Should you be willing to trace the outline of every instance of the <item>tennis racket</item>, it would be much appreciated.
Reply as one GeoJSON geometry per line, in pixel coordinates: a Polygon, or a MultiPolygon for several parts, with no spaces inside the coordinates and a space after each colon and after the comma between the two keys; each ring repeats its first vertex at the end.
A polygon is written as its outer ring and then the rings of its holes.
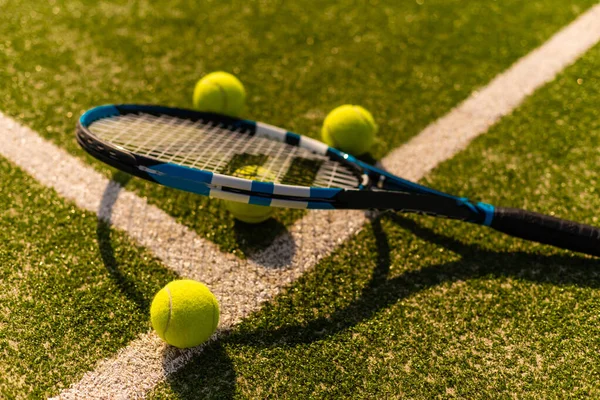
{"type": "Polygon", "coordinates": [[[311,209],[374,209],[418,213],[461,220],[490,227],[513,236],[600,257],[600,229],[595,227],[519,209],[497,207],[444,193],[400,178],[313,139],[267,124],[209,113],[159,106],[124,104],[95,107],[83,114],[78,122],[76,135],[79,144],[94,157],[118,169],[159,184],[211,197],[264,206],[311,209]],[[235,176],[236,172],[247,166],[256,166],[254,175],[235,176]]]}

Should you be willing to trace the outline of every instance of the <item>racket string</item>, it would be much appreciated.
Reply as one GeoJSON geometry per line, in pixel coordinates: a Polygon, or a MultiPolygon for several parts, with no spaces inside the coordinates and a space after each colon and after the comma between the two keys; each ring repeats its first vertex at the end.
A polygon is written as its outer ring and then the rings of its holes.
{"type": "MultiPolygon", "coordinates": [[[[155,158],[161,159],[161,155],[165,153],[166,151],[171,149],[175,145],[179,145],[173,154],[183,154],[194,139],[198,140],[199,144],[203,141],[204,137],[199,140],[197,135],[194,135],[195,130],[186,129],[188,127],[181,124],[177,124],[178,129],[173,129],[169,130],[170,135],[164,135],[169,136],[168,139],[171,144],[164,150],[162,154],[149,153],[155,156],[155,158]],[[179,140],[179,138],[183,138],[185,140],[179,140]]],[[[212,134],[212,131],[207,131],[208,135],[205,135],[206,138],[210,138],[212,136],[216,137],[217,136],[212,134]]],[[[160,145],[161,144],[165,141],[161,141],[160,145]]]]}
{"type": "Polygon", "coordinates": [[[139,138],[144,132],[142,129],[137,129],[137,135],[130,137],[130,142],[118,140],[124,134],[128,134],[127,136],[131,135],[133,129],[142,125],[147,118],[146,117],[142,118],[134,119],[127,115],[122,118],[127,118],[132,122],[129,124],[125,124],[124,128],[115,132],[110,119],[102,119],[94,123],[94,130],[95,132],[104,134],[105,139],[115,144],[125,148],[129,148],[128,144],[139,138]]]}
{"type": "Polygon", "coordinates": [[[303,186],[350,188],[356,188],[360,182],[354,171],[340,163],[301,147],[287,144],[264,136],[251,135],[241,128],[202,120],[194,121],[171,116],[141,113],[123,115],[100,120],[90,125],[90,130],[100,138],[134,153],[157,159],[162,162],[169,162],[192,168],[230,175],[238,161],[243,167],[245,158],[264,168],[257,180],[303,186]]]}
{"type": "MultiPolygon", "coordinates": [[[[182,146],[175,150],[167,161],[168,162],[173,162],[176,158],[180,158],[182,155],[184,149],[189,147],[192,143],[194,139],[194,135],[189,134],[182,146]]],[[[191,129],[195,129],[193,128],[199,126],[200,121],[189,121],[189,124],[186,124],[186,128],[188,127],[191,129]]],[[[197,142],[202,142],[202,140],[201,140],[197,142]]]]}
{"type": "MultiPolygon", "coordinates": [[[[161,152],[159,148],[159,150],[150,152],[148,154],[160,159],[163,156],[178,142],[177,140],[173,140],[173,138],[168,135],[164,135],[166,136],[160,144],[167,142],[168,144],[161,152]],[[157,152],[160,151],[160,153],[157,152]]],[[[174,154],[178,153],[175,150],[174,154]]]]}
{"type": "MultiPolygon", "coordinates": [[[[246,141],[242,140],[245,137],[249,136],[245,134],[236,130],[231,130],[228,134],[229,141],[227,143],[235,142],[233,144],[225,154],[223,157],[220,157],[217,163],[214,167],[214,171],[221,171],[221,165],[225,162],[229,163],[235,154],[244,154],[241,152],[234,152],[239,147],[243,147],[246,145],[246,141]]],[[[224,144],[226,143],[224,140],[224,144]]]]}
{"type": "MultiPolygon", "coordinates": [[[[167,138],[166,131],[167,133],[168,125],[166,124],[159,124],[160,128],[152,130],[150,125],[146,126],[146,140],[136,147],[132,152],[148,156],[152,152],[156,150],[160,144],[162,144],[167,138]],[[156,144],[153,140],[157,140],[156,144]]],[[[161,118],[162,120],[166,120],[163,115],[161,118]]]]}
{"type": "MultiPolygon", "coordinates": [[[[255,136],[253,136],[246,140],[244,145],[240,151],[240,154],[245,154],[251,147],[252,146],[256,144],[258,138],[255,136]]],[[[230,172],[234,172],[232,171],[224,171],[225,173],[230,172]]],[[[260,147],[260,142],[259,145],[260,147]]]]}
{"type": "MultiPolygon", "coordinates": [[[[257,177],[257,180],[262,181],[263,181],[272,173],[271,166],[276,159],[280,153],[277,153],[274,157],[269,157],[269,161],[268,163],[263,165],[263,169],[264,169],[260,177],[257,177]]],[[[266,152],[267,154],[271,154],[271,153],[276,146],[277,142],[273,140],[270,140],[270,145],[267,151],[266,152]]],[[[285,148],[283,146],[278,146],[280,151],[285,148]]]]}
{"type": "Polygon", "coordinates": [[[284,171],[288,171],[291,165],[293,159],[297,152],[298,148],[299,147],[294,147],[294,149],[288,153],[287,157],[286,158],[279,169],[278,170],[275,178],[275,182],[280,182],[281,178],[282,179],[281,175],[284,171]]]}
{"type": "MultiPolygon", "coordinates": [[[[189,166],[193,169],[199,161],[203,158],[211,148],[211,145],[216,142],[219,141],[220,137],[214,133],[219,131],[219,127],[215,125],[211,129],[202,131],[208,134],[204,140],[200,140],[193,150],[189,152],[186,158],[186,162],[189,156],[195,155],[195,158],[189,166]],[[200,152],[196,153],[199,149],[200,152]]],[[[184,162],[182,165],[186,165],[184,162]]]]}

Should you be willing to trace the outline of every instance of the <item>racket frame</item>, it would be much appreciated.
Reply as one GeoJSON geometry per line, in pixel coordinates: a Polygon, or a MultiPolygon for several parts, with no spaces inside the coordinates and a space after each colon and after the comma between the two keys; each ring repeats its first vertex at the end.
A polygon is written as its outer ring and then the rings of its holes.
{"type": "Polygon", "coordinates": [[[398,177],[315,140],[263,123],[182,109],[157,106],[122,104],[96,107],[83,114],[78,123],[76,136],[80,145],[94,157],[125,172],[167,186],[212,197],[245,203],[276,207],[322,209],[389,209],[452,218],[487,226],[512,236],[600,257],[600,228],[524,210],[494,206],[441,192],[398,177]],[[193,121],[206,120],[238,132],[242,130],[252,136],[259,135],[295,146],[299,146],[343,164],[351,173],[341,177],[357,176],[356,188],[333,188],[307,187],[249,180],[201,170],[136,154],[123,148],[100,139],[89,128],[94,121],[131,113],[144,113],[159,116],[165,115],[193,121]]]}
{"type": "Polygon", "coordinates": [[[94,157],[116,168],[147,180],[178,189],[216,198],[264,206],[307,209],[394,209],[443,216],[488,225],[493,217],[493,206],[483,203],[474,203],[467,199],[450,195],[398,177],[388,172],[358,160],[353,156],[313,139],[268,124],[211,113],[153,105],[120,104],[99,106],[85,112],[78,121],[76,136],[79,144],[94,157]],[[355,189],[308,187],[250,180],[197,169],[170,162],[166,162],[131,152],[119,146],[106,142],[93,133],[89,126],[99,120],[123,115],[140,113],[157,116],[166,115],[191,121],[208,121],[216,126],[252,136],[256,135],[303,148],[342,164],[352,171],[359,183],[355,189]],[[444,214],[436,213],[435,209],[444,210],[444,214]]]}

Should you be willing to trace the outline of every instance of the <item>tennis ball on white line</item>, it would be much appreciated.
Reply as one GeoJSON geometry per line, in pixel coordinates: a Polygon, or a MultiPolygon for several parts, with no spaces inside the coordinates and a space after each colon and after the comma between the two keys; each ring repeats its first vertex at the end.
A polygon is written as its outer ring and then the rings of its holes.
{"type": "Polygon", "coordinates": [[[366,153],[373,143],[378,127],[369,111],[357,105],[343,105],[336,108],[329,113],[325,119],[321,132],[323,141],[330,146],[354,155],[360,155],[366,153]]]}
{"type": "Polygon", "coordinates": [[[150,312],[152,325],[159,337],[168,343],[179,348],[187,348],[197,346],[209,339],[216,329],[219,321],[219,305],[217,299],[204,284],[193,280],[175,280],[168,284],[156,294],[152,302],[150,312]]]}
{"type": "Polygon", "coordinates": [[[217,71],[209,74],[200,79],[195,86],[193,97],[193,102],[194,108],[200,111],[219,113],[234,117],[239,117],[244,109],[246,94],[243,84],[234,75],[221,71],[217,71]]]}
{"type": "MultiPolygon", "coordinates": [[[[235,218],[243,222],[254,224],[263,222],[271,217],[273,212],[273,208],[266,206],[255,205],[226,200],[225,203],[226,208],[232,213],[235,218]]],[[[232,175],[238,177],[253,180],[260,180],[272,182],[274,178],[273,174],[269,173],[265,168],[255,165],[249,165],[236,170],[232,175]]]]}

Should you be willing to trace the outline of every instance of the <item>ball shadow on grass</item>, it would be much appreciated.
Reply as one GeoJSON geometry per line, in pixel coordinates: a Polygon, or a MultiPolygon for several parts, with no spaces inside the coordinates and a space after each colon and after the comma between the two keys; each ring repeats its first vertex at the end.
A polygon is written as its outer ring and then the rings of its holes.
{"type": "MultiPolygon", "coordinates": [[[[236,374],[234,366],[226,351],[223,339],[218,339],[205,344],[193,358],[181,369],[169,377],[166,383],[171,391],[175,393],[177,399],[230,399],[234,397],[236,385],[236,374]]],[[[177,349],[168,347],[164,355],[166,363],[170,359],[169,352],[182,353],[177,349]]],[[[172,368],[169,366],[164,369],[172,368]]]]}
{"type": "Polygon", "coordinates": [[[272,217],[263,222],[254,224],[244,222],[234,219],[234,223],[233,228],[237,242],[241,248],[248,252],[260,250],[268,246],[277,236],[286,231],[285,226],[272,217]]]}
{"type": "Polygon", "coordinates": [[[240,248],[244,249],[244,252],[247,257],[260,265],[267,268],[282,268],[290,264],[296,252],[297,246],[291,234],[287,231],[286,227],[274,218],[271,218],[259,224],[250,224],[235,220],[234,231],[240,248]],[[274,252],[269,252],[269,256],[265,256],[260,252],[271,246],[274,252]]]}

